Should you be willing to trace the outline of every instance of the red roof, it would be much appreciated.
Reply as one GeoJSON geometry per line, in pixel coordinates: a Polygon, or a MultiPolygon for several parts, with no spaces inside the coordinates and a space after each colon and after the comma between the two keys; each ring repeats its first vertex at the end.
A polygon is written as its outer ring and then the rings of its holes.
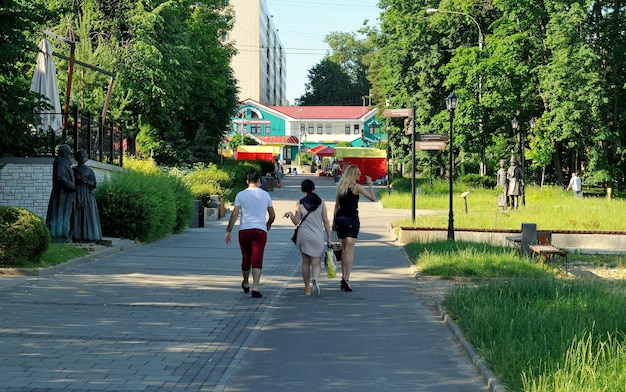
{"type": "Polygon", "coordinates": [[[279,145],[292,144],[296,145],[299,144],[298,138],[294,136],[259,136],[253,135],[258,139],[264,143],[262,144],[275,144],[279,145]]]}
{"type": "Polygon", "coordinates": [[[293,118],[310,119],[357,119],[362,117],[372,110],[364,106],[269,106],[269,108],[293,118]]]}

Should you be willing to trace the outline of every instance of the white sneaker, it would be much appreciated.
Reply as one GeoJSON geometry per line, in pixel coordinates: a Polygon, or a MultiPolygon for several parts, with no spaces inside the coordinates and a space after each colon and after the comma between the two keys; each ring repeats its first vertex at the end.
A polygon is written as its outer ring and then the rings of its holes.
{"type": "Polygon", "coordinates": [[[319,286],[316,278],[313,278],[312,281],[312,294],[315,296],[319,296],[321,292],[321,290],[319,286]]]}

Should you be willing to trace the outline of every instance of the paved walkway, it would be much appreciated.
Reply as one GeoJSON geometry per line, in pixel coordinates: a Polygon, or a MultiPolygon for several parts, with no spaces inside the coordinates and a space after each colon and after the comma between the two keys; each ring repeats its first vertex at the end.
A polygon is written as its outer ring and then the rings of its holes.
{"type": "MultiPolygon", "coordinates": [[[[387,222],[411,216],[408,210],[383,210],[378,203],[360,200],[362,226],[351,281],[354,291],[348,294],[339,289],[339,279],[321,278],[321,297],[304,296],[298,254],[290,241],[293,227],[283,213],[292,210],[301,193],[298,186],[305,175],[284,177],[283,187],[271,192],[278,218],[270,231],[261,285],[262,299],[255,299],[241,292],[240,252],[236,243],[226,246],[223,240],[227,218],[148,244],[119,249],[125,242],[116,241],[117,248],[85,263],[68,266],[44,277],[0,276],[0,310],[4,316],[0,328],[0,390],[5,391],[357,391],[482,391],[488,389],[464,350],[439,316],[420,304],[406,256],[389,231],[387,222]]],[[[332,212],[335,187],[330,178],[311,177],[332,212]]]]}

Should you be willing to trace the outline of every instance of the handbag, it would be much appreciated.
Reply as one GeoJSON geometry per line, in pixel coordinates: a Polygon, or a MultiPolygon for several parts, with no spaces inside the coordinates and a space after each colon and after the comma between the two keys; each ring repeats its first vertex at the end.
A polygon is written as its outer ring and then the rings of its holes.
{"type": "Polygon", "coordinates": [[[294,233],[291,238],[291,240],[295,245],[297,241],[297,238],[298,230],[301,224],[303,223],[310,213],[310,212],[303,217],[297,226],[294,231],[294,233]]]}
{"type": "Polygon", "coordinates": [[[331,241],[331,247],[333,251],[336,261],[341,261],[342,247],[341,243],[338,238],[335,230],[332,232],[331,241]]]}
{"type": "Polygon", "coordinates": [[[330,278],[335,278],[337,266],[336,265],[336,259],[331,247],[330,247],[326,249],[325,258],[325,262],[327,270],[327,277],[330,278]]]}

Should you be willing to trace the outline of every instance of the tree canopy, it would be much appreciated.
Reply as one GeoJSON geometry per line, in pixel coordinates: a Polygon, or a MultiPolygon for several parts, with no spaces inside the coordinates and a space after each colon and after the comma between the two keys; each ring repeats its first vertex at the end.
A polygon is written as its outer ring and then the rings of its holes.
{"type": "MultiPolygon", "coordinates": [[[[623,182],[625,169],[624,94],[625,19],[623,4],[610,1],[560,1],[540,2],[482,1],[441,2],[438,9],[426,11],[433,4],[423,1],[385,0],[382,4],[380,32],[372,39],[378,47],[368,74],[373,84],[373,94],[382,109],[388,99],[392,107],[416,107],[415,120],[418,133],[445,133],[448,129],[448,114],[445,109],[445,98],[453,89],[460,97],[454,120],[455,137],[454,144],[457,172],[479,172],[482,163],[494,174],[499,159],[523,155],[527,160],[527,178],[534,179],[545,166],[552,182],[563,183],[565,173],[581,171],[588,183],[623,182]],[[515,116],[519,121],[519,130],[512,130],[511,121],[515,116]]],[[[411,146],[403,137],[401,124],[393,124],[392,144],[404,150],[403,157],[411,146]]],[[[447,152],[428,152],[428,158],[434,158],[447,152]]]]}
{"type": "MultiPolygon", "coordinates": [[[[221,40],[231,27],[232,16],[225,2],[220,0],[176,0],[172,1],[102,0],[38,0],[46,8],[55,13],[45,26],[53,32],[76,42],[76,59],[116,74],[113,96],[108,113],[113,120],[127,124],[125,132],[133,141],[136,137],[139,153],[152,156],[159,163],[172,165],[200,161],[209,161],[217,155],[217,147],[222,137],[229,129],[230,117],[237,107],[237,86],[229,63],[236,50],[221,40]]],[[[107,77],[94,71],[76,66],[70,100],[83,109],[98,113],[102,111],[106,96],[107,77]]],[[[34,25],[30,30],[30,36],[24,34],[25,26],[14,29],[11,36],[22,37],[23,45],[19,52],[24,62],[36,56],[36,39],[43,36],[42,25],[34,25]]],[[[15,10],[23,13],[32,8],[29,2],[21,0],[15,3],[15,10]]],[[[67,72],[59,72],[60,85],[67,84],[67,72]]],[[[2,150],[15,153],[13,140],[2,150]]],[[[59,52],[65,50],[63,42],[52,42],[59,52]]],[[[27,123],[23,120],[13,124],[14,128],[24,128],[27,123]]],[[[2,71],[16,84],[18,78],[2,71]]],[[[27,103],[30,98],[25,94],[21,94],[27,103]]],[[[20,77],[27,79],[23,68],[20,77]]]]}

